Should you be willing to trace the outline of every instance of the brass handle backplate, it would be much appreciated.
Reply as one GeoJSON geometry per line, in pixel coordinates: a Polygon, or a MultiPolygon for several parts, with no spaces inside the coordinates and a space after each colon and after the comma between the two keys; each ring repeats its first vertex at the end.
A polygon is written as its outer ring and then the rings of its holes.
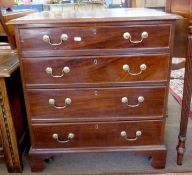
{"type": "Polygon", "coordinates": [[[67,139],[68,140],[61,140],[59,139],[59,135],[56,133],[55,132],[52,136],[52,138],[56,140],[57,142],[62,143],[66,143],[72,140],[75,136],[75,134],[73,133],[69,133],[67,139]]]}
{"type": "Polygon", "coordinates": [[[137,100],[139,102],[137,104],[133,105],[128,104],[128,100],[129,101],[127,97],[122,97],[121,101],[123,104],[127,104],[127,106],[132,108],[137,107],[142,103],[144,102],[144,97],[143,96],[139,96],[137,100]]]}
{"type": "Polygon", "coordinates": [[[125,32],[123,35],[123,38],[130,41],[131,43],[136,44],[141,43],[144,39],[148,38],[149,35],[147,31],[146,33],[145,31],[141,33],[141,40],[137,41],[133,41],[132,38],[131,34],[129,32],[125,32]]]}
{"type": "Polygon", "coordinates": [[[134,138],[128,138],[127,133],[126,131],[121,131],[120,136],[121,134],[121,138],[122,136],[125,140],[130,141],[136,141],[142,134],[142,132],[140,131],[136,131],[135,136],[134,138]]]}
{"type": "Polygon", "coordinates": [[[45,71],[46,71],[47,74],[54,78],[60,78],[64,76],[64,74],[66,74],[70,72],[70,68],[66,66],[62,69],[62,71],[61,75],[53,75],[53,69],[51,67],[47,67],[45,71]]]}
{"type": "Polygon", "coordinates": [[[42,39],[43,39],[44,42],[49,44],[50,45],[54,46],[58,46],[62,44],[64,41],[68,40],[68,35],[66,34],[62,34],[60,37],[60,42],[56,43],[52,43],[50,37],[48,35],[44,35],[42,39]]]}
{"type": "Polygon", "coordinates": [[[56,104],[56,100],[54,99],[49,99],[49,105],[52,106],[57,109],[63,109],[70,105],[71,105],[72,101],[70,98],[66,98],[65,101],[65,105],[63,106],[57,106],[56,104]]]}
{"type": "Polygon", "coordinates": [[[147,68],[147,65],[146,64],[142,64],[138,67],[140,67],[140,71],[137,73],[132,73],[130,69],[130,66],[128,64],[124,64],[123,66],[123,70],[126,72],[128,72],[128,74],[135,76],[142,74],[147,68]]]}

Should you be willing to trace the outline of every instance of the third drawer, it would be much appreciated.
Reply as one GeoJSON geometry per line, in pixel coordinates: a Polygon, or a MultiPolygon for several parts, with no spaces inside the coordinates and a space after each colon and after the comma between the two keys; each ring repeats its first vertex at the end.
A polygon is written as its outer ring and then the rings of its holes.
{"type": "Polygon", "coordinates": [[[166,104],[165,104],[167,88],[163,86],[161,87],[140,87],[118,88],[92,88],[70,89],[29,89],[27,92],[27,96],[31,117],[33,121],[39,121],[41,120],[61,122],[68,121],[97,120],[112,119],[122,119],[149,118],[160,117],[164,115],[166,104]]]}

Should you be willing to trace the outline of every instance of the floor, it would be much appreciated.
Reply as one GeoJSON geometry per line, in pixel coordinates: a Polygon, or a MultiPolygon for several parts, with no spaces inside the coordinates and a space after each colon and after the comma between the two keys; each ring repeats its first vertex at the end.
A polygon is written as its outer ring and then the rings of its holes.
{"type": "MultiPolygon", "coordinates": [[[[155,174],[183,173],[192,172],[192,121],[190,120],[188,129],[188,133],[187,148],[182,166],[176,166],[176,150],[177,138],[179,130],[179,119],[181,107],[171,95],[169,98],[169,108],[168,112],[169,116],[167,121],[165,142],[168,148],[168,152],[166,168],[163,170],[156,170],[151,167],[147,156],[137,155],[132,154],[123,152],[115,153],[92,153],[72,154],[68,154],[65,156],[56,158],[46,166],[45,170],[39,174],[46,175],[117,175],[136,174],[134,173],[143,174],[155,174]]],[[[26,159],[26,155],[24,155],[24,168],[23,175],[28,175],[32,174],[29,167],[28,163],[26,159]]],[[[0,175],[4,175],[8,174],[3,163],[0,163],[0,175]]]]}

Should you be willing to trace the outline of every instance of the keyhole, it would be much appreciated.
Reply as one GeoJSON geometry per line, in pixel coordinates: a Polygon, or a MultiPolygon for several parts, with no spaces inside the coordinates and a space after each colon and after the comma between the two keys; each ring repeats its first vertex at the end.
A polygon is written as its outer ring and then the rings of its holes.
{"type": "Polygon", "coordinates": [[[98,90],[94,91],[94,95],[97,96],[98,95],[98,91],[96,91],[98,90]]]}
{"type": "Polygon", "coordinates": [[[94,64],[97,65],[98,63],[97,59],[94,59],[94,64]]]}
{"type": "Polygon", "coordinates": [[[99,125],[97,123],[95,126],[95,129],[99,129],[99,125]]]}

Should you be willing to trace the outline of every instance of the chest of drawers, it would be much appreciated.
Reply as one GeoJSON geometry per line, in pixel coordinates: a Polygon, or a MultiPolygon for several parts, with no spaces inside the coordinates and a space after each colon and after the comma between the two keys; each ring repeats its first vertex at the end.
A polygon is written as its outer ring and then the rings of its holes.
{"type": "Polygon", "coordinates": [[[166,148],[164,144],[164,132],[167,104],[170,64],[171,54],[174,34],[175,20],[180,17],[153,10],[145,9],[106,9],[98,12],[58,14],[51,12],[45,12],[18,19],[12,22],[16,28],[17,42],[19,50],[22,77],[32,146],[29,155],[30,163],[32,171],[39,171],[43,169],[43,160],[53,156],[58,156],[65,153],[82,152],[128,151],[142,154],[152,156],[152,166],[155,168],[164,168],[166,160],[166,148]]]}

